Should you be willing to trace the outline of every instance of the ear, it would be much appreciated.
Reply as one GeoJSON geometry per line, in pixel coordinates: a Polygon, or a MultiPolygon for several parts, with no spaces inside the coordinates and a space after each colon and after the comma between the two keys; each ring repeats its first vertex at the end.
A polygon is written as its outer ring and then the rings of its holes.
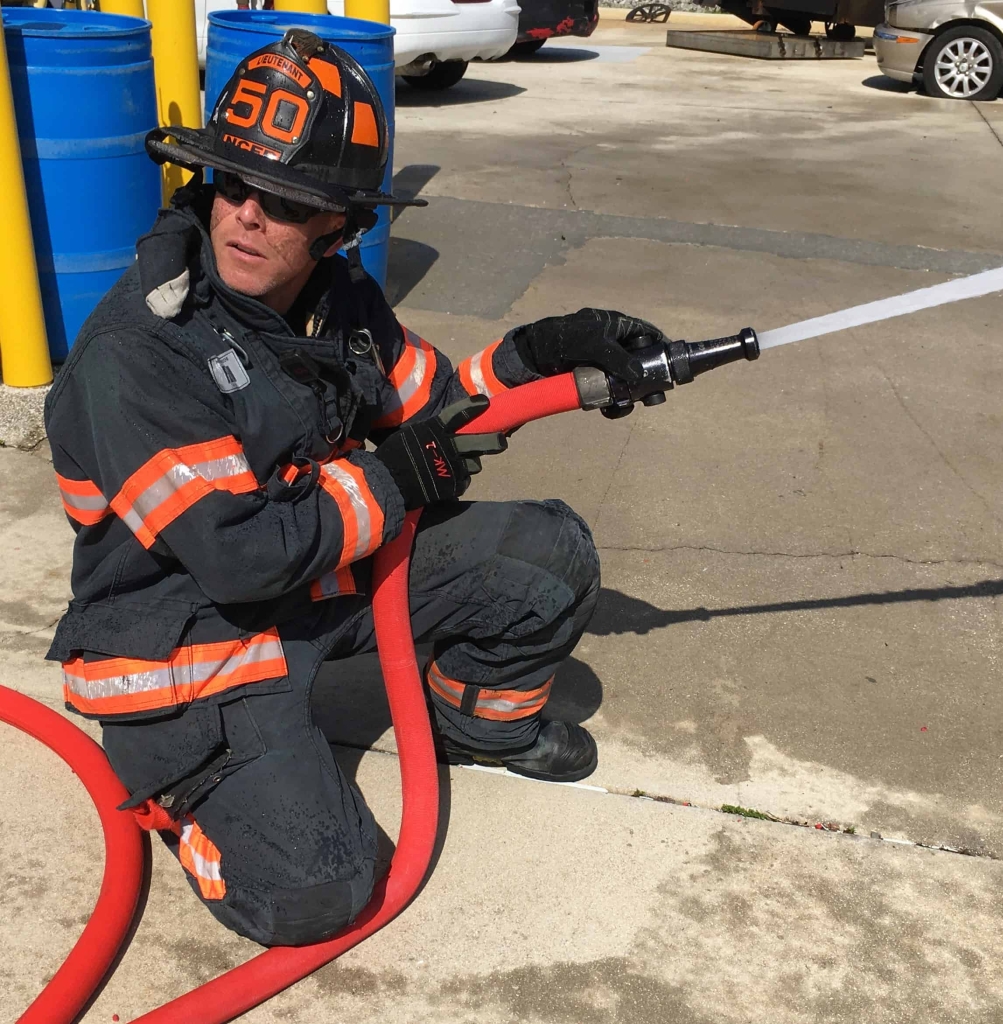
{"type": "MultiPolygon", "coordinates": [[[[336,233],[341,234],[346,221],[346,214],[332,214],[331,226],[326,234],[332,234],[336,233]]],[[[339,236],[339,240],[327,248],[324,254],[324,258],[330,257],[336,254],[341,247],[341,239],[339,236]]]]}

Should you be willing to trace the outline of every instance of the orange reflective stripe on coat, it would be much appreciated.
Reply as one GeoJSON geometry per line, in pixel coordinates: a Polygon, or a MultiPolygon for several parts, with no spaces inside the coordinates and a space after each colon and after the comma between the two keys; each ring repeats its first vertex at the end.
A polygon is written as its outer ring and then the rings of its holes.
{"type": "Polygon", "coordinates": [[[80,656],[63,664],[64,700],[83,714],[103,716],[161,709],[207,697],[240,685],[283,677],[288,674],[282,643],[275,628],[246,639],[179,647],[164,661],[121,658],[110,658],[86,662],[80,656]]]}
{"type": "Polygon", "coordinates": [[[373,423],[375,428],[385,428],[399,425],[417,413],[430,401],[432,384],[436,368],[436,351],[423,339],[405,327],[403,331],[404,345],[401,355],[388,378],[396,393],[387,403],[384,414],[373,423]]]}
{"type": "Polygon", "coordinates": [[[343,595],[353,595],[358,593],[351,567],[346,565],[323,575],[311,583],[310,592],[312,601],[320,601],[343,595]]]}
{"type": "Polygon", "coordinates": [[[452,706],[473,717],[497,721],[510,721],[528,717],[542,710],[549,697],[553,681],[553,676],[541,686],[530,691],[496,689],[463,683],[445,676],[432,661],[427,665],[426,676],[430,689],[452,706]]]}
{"type": "Polygon", "coordinates": [[[324,464],[320,468],[320,483],[325,492],[337,503],[343,522],[344,537],[342,550],[336,569],[369,555],[382,543],[384,520],[383,512],[367,484],[363,470],[344,457],[324,464]]]}
{"type": "Polygon", "coordinates": [[[108,501],[94,483],[89,480],[74,480],[64,477],[57,473],[56,478],[60,491],[64,509],[69,517],[82,525],[92,526],[113,514],[108,501]]]}
{"type": "Polygon", "coordinates": [[[196,880],[202,897],[207,900],[218,900],[224,898],[227,889],[221,873],[221,854],[219,850],[204,833],[191,815],[187,815],[180,823],[179,835],[180,841],[178,853],[181,864],[196,880]]]}
{"type": "Polygon", "coordinates": [[[259,488],[238,440],[231,435],[207,442],[176,449],[164,449],[150,459],[128,479],[110,503],[113,510],[130,528],[145,548],[152,547],[160,531],[209,493],[220,490],[238,494],[251,492],[259,488]]]}
{"type": "Polygon", "coordinates": [[[469,395],[479,394],[492,398],[508,389],[496,376],[493,369],[493,354],[501,343],[500,339],[462,362],[458,369],[461,385],[469,395]]]}

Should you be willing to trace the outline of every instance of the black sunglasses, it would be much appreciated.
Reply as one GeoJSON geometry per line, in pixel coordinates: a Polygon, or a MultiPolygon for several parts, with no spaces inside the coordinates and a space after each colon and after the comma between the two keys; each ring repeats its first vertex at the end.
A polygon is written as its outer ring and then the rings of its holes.
{"type": "Polygon", "coordinates": [[[216,170],[213,178],[217,193],[235,204],[243,204],[250,195],[255,194],[258,202],[265,214],[271,219],[303,224],[322,211],[301,202],[290,200],[245,182],[239,175],[231,172],[216,170]]]}

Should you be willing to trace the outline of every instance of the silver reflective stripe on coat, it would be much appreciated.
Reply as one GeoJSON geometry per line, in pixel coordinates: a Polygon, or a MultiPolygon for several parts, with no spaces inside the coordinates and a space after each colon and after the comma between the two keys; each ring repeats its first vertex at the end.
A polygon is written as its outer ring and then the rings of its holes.
{"type": "Polygon", "coordinates": [[[236,454],[189,465],[178,463],[170,467],[161,477],[148,487],[132,502],[129,510],[121,517],[135,534],[144,527],[144,520],[166,501],[188,484],[200,478],[210,482],[221,479],[236,477],[251,471],[249,464],[244,454],[236,454]]]}
{"type": "Polygon", "coordinates": [[[396,388],[395,395],[387,402],[382,416],[398,412],[418,391],[423,384],[428,363],[428,354],[421,343],[421,338],[404,328],[406,343],[414,352],[415,361],[411,371],[396,388]]]}
{"type": "MultiPolygon", "coordinates": [[[[69,691],[86,700],[125,696],[162,689],[189,687],[194,689],[187,699],[196,699],[199,685],[215,680],[225,689],[225,678],[254,665],[285,658],[281,641],[275,636],[246,643],[235,641],[231,644],[197,645],[176,650],[170,660],[139,672],[89,679],[64,667],[64,681],[69,691]],[[209,649],[222,647],[229,649],[214,657],[205,657],[209,649]]],[[[72,664],[76,670],[82,665],[84,673],[91,665],[96,673],[107,663],[101,661],[86,663],[78,661],[72,664]]]]}
{"type": "Polygon", "coordinates": [[[334,480],[342,488],[349,498],[356,518],[357,530],[356,544],[353,552],[343,551],[341,562],[351,562],[363,556],[369,551],[372,534],[372,527],[368,505],[355,478],[335,462],[322,465],[322,471],[334,480]]]}
{"type": "Polygon", "coordinates": [[[483,377],[482,364],[482,358],[485,353],[483,350],[470,358],[469,369],[471,380],[478,393],[489,398],[493,397],[483,377]]]}
{"type": "Polygon", "coordinates": [[[60,488],[61,496],[65,504],[73,508],[83,511],[103,511],[109,508],[109,503],[103,496],[99,494],[91,496],[87,496],[75,494],[60,488]]]}

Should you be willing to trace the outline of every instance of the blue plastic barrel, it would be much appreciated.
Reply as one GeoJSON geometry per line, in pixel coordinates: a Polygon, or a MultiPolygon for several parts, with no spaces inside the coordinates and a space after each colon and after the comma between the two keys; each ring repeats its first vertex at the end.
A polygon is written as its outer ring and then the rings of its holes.
{"type": "Polygon", "coordinates": [[[87,316],[135,258],[135,240],[154,223],[161,200],[160,171],[144,153],[144,134],[158,124],[149,23],[135,18],[90,12],[3,8],[2,15],[50,351],[54,361],[62,361],[87,316]]]}
{"type": "MultiPolygon", "coordinates": [[[[244,57],[282,37],[289,27],[302,27],[345,50],[359,62],[373,82],[381,98],[390,128],[390,153],[383,185],[386,191],[391,187],[393,159],[394,99],[394,62],[393,37],[395,30],[389,26],[357,19],[289,12],[241,10],[229,10],[210,13],[206,57],[206,117],[207,121],[226,83],[244,57]]],[[[390,232],[390,210],[385,206],[379,208],[378,224],[362,236],[361,257],[365,269],[385,288],[390,232]]]]}

